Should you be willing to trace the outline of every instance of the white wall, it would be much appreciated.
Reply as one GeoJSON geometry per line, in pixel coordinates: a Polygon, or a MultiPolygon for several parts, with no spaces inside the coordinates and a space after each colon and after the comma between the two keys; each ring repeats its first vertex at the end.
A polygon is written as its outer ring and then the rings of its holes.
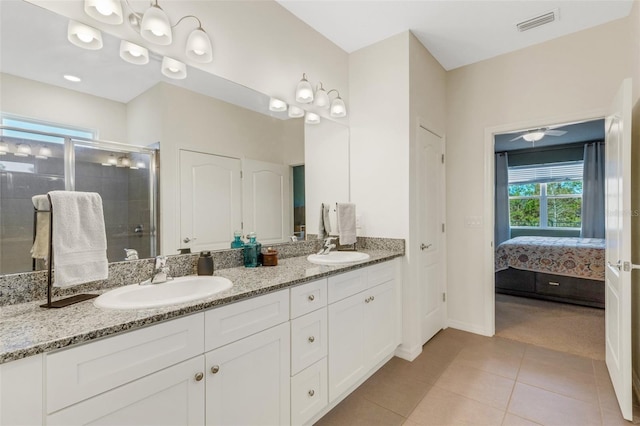
{"type": "Polygon", "coordinates": [[[492,252],[493,218],[486,213],[492,211],[492,193],[485,191],[485,130],[497,126],[524,126],[552,124],[569,118],[590,118],[602,115],[625,77],[638,77],[633,68],[635,40],[631,36],[638,21],[627,18],[451,71],[447,74],[447,210],[448,240],[448,305],[449,319],[456,327],[488,334],[492,333],[493,323],[491,319],[493,296],[485,297],[493,275],[493,268],[486,263],[485,254],[492,252]],[[486,229],[464,227],[465,216],[483,216],[486,229]]]}
{"type": "Polygon", "coordinates": [[[351,200],[356,204],[361,226],[361,235],[366,236],[402,238],[409,238],[409,32],[405,32],[352,53],[349,58],[351,104],[350,108],[351,150],[351,200]]]}
{"type": "Polygon", "coordinates": [[[98,138],[103,140],[127,142],[127,120],[126,105],[121,103],[42,83],[7,74],[0,73],[0,111],[6,113],[53,123],[62,124],[98,131],[98,138]]]}

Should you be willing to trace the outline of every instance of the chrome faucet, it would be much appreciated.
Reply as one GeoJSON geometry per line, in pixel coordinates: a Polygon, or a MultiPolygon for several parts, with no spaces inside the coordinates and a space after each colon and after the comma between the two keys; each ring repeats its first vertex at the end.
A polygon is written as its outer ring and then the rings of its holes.
{"type": "Polygon", "coordinates": [[[166,256],[156,256],[155,261],[155,265],[153,275],[151,279],[141,282],[140,285],[153,284],[158,284],[166,282],[172,280],[173,278],[169,276],[169,267],[166,266],[167,258],[166,256]]]}
{"type": "Polygon", "coordinates": [[[138,250],[125,248],[124,250],[126,255],[125,260],[129,261],[130,260],[138,260],[139,258],[139,256],[137,251],[138,250]]]}
{"type": "Polygon", "coordinates": [[[331,250],[332,249],[336,247],[336,244],[333,244],[332,241],[338,239],[335,237],[329,237],[324,240],[324,245],[322,249],[316,254],[321,255],[328,255],[331,250]]]}

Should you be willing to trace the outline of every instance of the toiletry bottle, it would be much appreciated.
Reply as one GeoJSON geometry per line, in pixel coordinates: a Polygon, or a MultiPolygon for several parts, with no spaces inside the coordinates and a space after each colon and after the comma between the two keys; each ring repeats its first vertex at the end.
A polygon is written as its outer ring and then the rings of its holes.
{"type": "Polygon", "coordinates": [[[197,270],[197,275],[213,275],[214,269],[213,258],[210,251],[202,251],[198,259],[197,270]]]}
{"type": "MultiPolygon", "coordinates": [[[[262,266],[263,262],[262,245],[261,243],[256,240],[255,239],[256,246],[257,260],[258,266],[262,266]]],[[[256,234],[255,233],[251,233],[254,235],[254,239],[256,238],[256,234]]]]}
{"type": "Polygon", "coordinates": [[[243,248],[244,254],[244,266],[248,268],[254,268],[258,266],[258,256],[257,249],[256,238],[254,233],[249,233],[249,242],[245,243],[243,248]]]}
{"type": "Polygon", "coordinates": [[[243,247],[244,243],[241,239],[242,234],[241,231],[235,231],[234,234],[234,239],[231,243],[231,247],[232,249],[241,248],[243,247]]]}

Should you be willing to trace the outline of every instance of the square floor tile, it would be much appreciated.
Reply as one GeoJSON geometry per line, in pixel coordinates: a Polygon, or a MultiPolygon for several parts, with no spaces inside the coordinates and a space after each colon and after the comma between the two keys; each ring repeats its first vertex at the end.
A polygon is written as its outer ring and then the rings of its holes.
{"type": "Polygon", "coordinates": [[[358,388],[359,395],[364,398],[381,406],[405,417],[409,415],[426,394],[431,385],[411,378],[399,376],[382,368],[358,388]]]}
{"type": "Polygon", "coordinates": [[[404,423],[405,418],[397,414],[361,397],[356,391],[350,395],[322,418],[314,425],[319,426],[344,426],[348,425],[359,426],[399,426],[404,423]]]}

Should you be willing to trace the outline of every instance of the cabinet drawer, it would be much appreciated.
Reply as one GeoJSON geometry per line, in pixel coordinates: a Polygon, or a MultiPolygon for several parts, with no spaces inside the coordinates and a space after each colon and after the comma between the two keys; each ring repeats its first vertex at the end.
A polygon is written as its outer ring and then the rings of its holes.
{"type": "Polygon", "coordinates": [[[367,288],[366,277],[367,272],[365,268],[334,276],[328,278],[328,303],[330,304],[364,290],[367,288]]]}
{"type": "Polygon", "coordinates": [[[295,375],[302,370],[327,355],[327,310],[326,307],[303,316],[291,321],[291,375],[295,375]]]}
{"type": "Polygon", "coordinates": [[[495,273],[495,287],[499,289],[512,290],[535,293],[535,277],[536,273],[531,271],[517,270],[518,269],[509,268],[509,269],[501,271],[495,273]]]}
{"type": "Polygon", "coordinates": [[[274,293],[263,295],[244,301],[214,309],[205,312],[205,350],[209,351],[284,322],[289,320],[289,290],[285,289],[274,293]]]}
{"type": "Polygon", "coordinates": [[[574,297],[578,294],[577,285],[575,281],[566,278],[569,278],[537,273],[536,276],[536,291],[542,294],[566,297],[574,297]]]}
{"type": "Polygon", "coordinates": [[[385,262],[383,263],[377,264],[366,268],[367,274],[367,287],[370,288],[388,281],[394,280],[395,276],[395,271],[394,262],[385,262]]]}
{"type": "Polygon", "coordinates": [[[65,426],[94,424],[109,425],[191,425],[204,424],[205,404],[205,382],[196,380],[196,375],[204,373],[204,359],[202,355],[157,372],[69,407],[47,416],[46,424],[65,426]]]}
{"type": "Polygon", "coordinates": [[[301,316],[327,305],[327,279],[322,279],[291,288],[290,292],[291,316],[292,319],[301,316]]]}
{"type": "Polygon", "coordinates": [[[75,403],[129,382],[202,353],[204,349],[203,340],[204,327],[203,314],[196,314],[190,316],[93,342],[73,348],[49,354],[46,358],[46,378],[47,412],[50,413],[75,403]]]}
{"type": "Polygon", "coordinates": [[[324,358],[302,371],[291,379],[291,425],[301,425],[307,422],[324,408],[328,404],[327,383],[327,360],[324,358]]]}

